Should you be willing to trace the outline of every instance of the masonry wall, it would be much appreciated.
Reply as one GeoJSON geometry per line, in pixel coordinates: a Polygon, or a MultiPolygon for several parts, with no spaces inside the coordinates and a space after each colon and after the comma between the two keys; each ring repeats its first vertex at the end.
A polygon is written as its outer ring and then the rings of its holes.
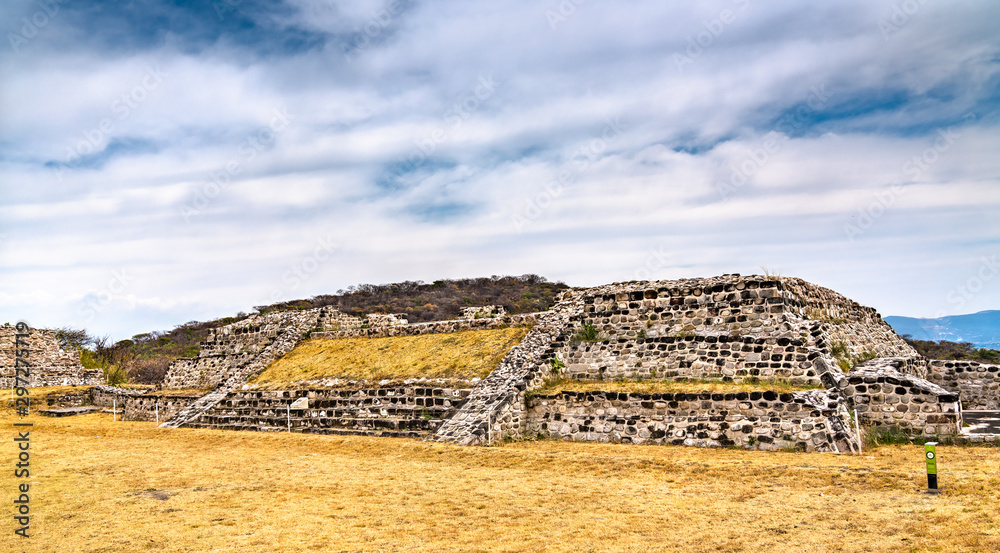
{"type": "Polygon", "coordinates": [[[917,355],[874,311],[827,289],[793,278],[727,275],[713,278],[615,284],[585,290],[583,312],[578,323],[593,325],[600,334],[601,342],[568,341],[555,351],[555,357],[564,365],[563,376],[582,379],[649,378],[704,378],[711,379],[782,378],[804,384],[820,384],[823,372],[837,364],[816,365],[817,357],[830,361],[833,346],[843,344],[851,355],[917,355]]]}
{"type": "MultiPolygon", "coordinates": [[[[86,369],[80,364],[78,352],[60,349],[55,331],[43,329],[28,329],[27,345],[20,347],[29,351],[30,373],[27,384],[31,387],[78,385],[89,385],[103,383],[103,371],[86,369]]],[[[0,387],[7,388],[15,386],[16,327],[0,327],[0,387]]]]}
{"type": "Polygon", "coordinates": [[[722,277],[601,286],[585,291],[583,322],[594,325],[599,331],[616,338],[629,338],[669,336],[684,333],[769,333],[778,330],[784,319],[784,300],[778,287],[779,282],[757,277],[742,278],[737,275],[726,275],[722,277]]]}
{"type": "Polygon", "coordinates": [[[145,389],[126,389],[105,385],[97,385],[89,389],[90,401],[93,405],[104,407],[111,407],[114,405],[120,405],[129,398],[146,394],[150,392],[153,388],[145,389]]]}
{"type": "Polygon", "coordinates": [[[344,314],[332,308],[325,307],[320,309],[252,316],[242,321],[212,330],[202,343],[198,357],[178,359],[172,363],[164,379],[164,386],[169,389],[199,388],[204,389],[214,388],[241,370],[276,340],[281,333],[295,322],[311,316],[318,316],[315,328],[336,328],[341,330],[313,331],[311,337],[335,338],[403,336],[487,329],[535,324],[536,314],[528,314],[489,318],[407,324],[404,315],[369,314],[365,319],[344,314]]]}
{"type": "Polygon", "coordinates": [[[528,397],[528,434],[550,438],[583,441],[684,445],[704,447],[737,446],[761,449],[796,448],[805,451],[857,451],[857,439],[850,427],[846,409],[840,401],[822,391],[792,393],[750,392],[718,394],[651,394],[604,392],[563,392],[559,394],[528,397]]]}
{"type": "Polygon", "coordinates": [[[351,389],[310,389],[269,391],[257,390],[235,391],[228,394],[225,399],[186,425],[194,427],[241,430],[276,431],[291,431],[314,433],[380,435],[422,437],[435,430],[464,405],[471,390],[467,388],[446,388],[423,386],[386,386],[386,387],[351,389]],[[304,408],[290,408],[299,398],[308,398],[308,405],[304,408]]]}
{"type": "Polygon", "coordinates": [[[840,392],[846,400],[849,408],[856,409],[862,423],[884,426],[895,426],[911,432],[928,436],[949,435],[959,432],[959,396],[929,381],[897,371],[892,359],[874,359],[859,366],[841,382],[840,392]]]}
{"type": "Polygon", "coordinates": [[[562,373],[569,378],[593,380],[626,378],[665,379],[685,378],[692,379],[743,379],[752,377],[767,378],[778,377],[799,383],[820,384],[820,377],[812,364],[818,353],[801,339],[743,336],[667,336],[634,340],[623,339],[599,342],[578,342],[569,344],[560,355],[567,366],[562,373]]]}
{"type": "Polygon", "coordinates": [[[529,314],[507,315],[495,318],[463,319],[452,320],[366,328],[359,328],[348,330],[320,332],[315,332],[310,336],[334,339],[347,338],[376,338],[394,336],[409,336],[427,334],[449,333],[472,330],[480,330],[501,328],[513,326],[521,326],[532,325],[536,323],[538,314],[530,313],[529,314]]]}
{"type": "Polygon", "coordinates": [[[290,327],[297,322],[316,316],[318,310],[308,310],[249,316],[251,317],[226,326],[213,329],[202,343],[197,357],[180,359],[172,362],[164,379],[164,386],[169,389],[203,388],[213,388],[226,381],[258,356],[290,327]]]}
{"type": "MultiPolygon", "coordinates": [[[[527,428],[525,392],[540,385],[551,368],[547,361],[553,358],[555,350],[565,343],[582,311],[582,294],[568,291],[560,302],[547,312],[523,316],[533,321],[534,325],[521,342],[510,350],[487,378],[479,382],[460,411],[440,425],[431,440],[467,445],[483,445],[509,438],[521,438],[527,428]]],[[[480,319],[475,323],[493,321],[493,319],[480,319]]]]}
{"type": "Polygon", "coordinates": [[[158,409],[158,420],[162,422],[167,420],[197,400],[201,395],[187,395],[183,396],[151,394],[145,394],[125,398],[122,420],[129,421],[156,421],[158,409]]]}
{"type": "Polygon", "coordinates": [[[970,361],[930,360],[927,364],[927,379],[937,385],[960,397],[963,409],[972,410],[1000,410],[1000,365],[984,364],[970,361]]]}

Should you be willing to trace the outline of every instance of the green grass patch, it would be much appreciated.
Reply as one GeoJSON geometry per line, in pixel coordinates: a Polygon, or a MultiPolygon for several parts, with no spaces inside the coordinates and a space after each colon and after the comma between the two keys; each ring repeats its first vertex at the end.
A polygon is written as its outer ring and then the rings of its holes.
{"type": "Polygon", "coordinates": [[[364,380],[401,379],[425,377],[430,378],[484,378],[493,370],[508,351],[522,340],[528,331],[528,326],[451,333],[379,338],[311,339],[299,345],[287,355],[276,361],[252,382],[266,387],[322,378],[340,378],[364,380]]]}

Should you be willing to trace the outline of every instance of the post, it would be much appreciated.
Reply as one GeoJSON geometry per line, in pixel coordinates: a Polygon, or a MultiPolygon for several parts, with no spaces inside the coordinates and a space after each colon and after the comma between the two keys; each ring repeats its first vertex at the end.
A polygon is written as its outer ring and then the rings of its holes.
{"type": "Polygon", "coordinates": [[[156,425],[159,426],[158,409],[158,399],[157,397],[155,404],[155,411],[156,425]]]}
{"type": "Polygon", "coordinates": [[[288,428],[288,432],[291,432],[290,411],[290,404],[286,405],[286,409],[288,428]]]}
{"type": "Polygon", "coordinates": [[[938,493],[937,470],[937,463],[935,446],[939,444],[936,442],[927,442],[925,445],[925,453],[928,484],[928,492],[933,493],[938,493]]]}
{"type": "Polygon", "coordinates": [[[116,415],[116,399],[117,398],[113,397],[113,412],[112,410],[113,418],[113,423],[116,419],[115,420],[116,415]]]}
{"type": "Polygon", "coordinates": [[[859,455],[863,455],[862,437],[860,429],[860,419],[859,419],[857,410],[855,407],[854,412],[854,416],[856,431],[858,438],[859,455]]]}

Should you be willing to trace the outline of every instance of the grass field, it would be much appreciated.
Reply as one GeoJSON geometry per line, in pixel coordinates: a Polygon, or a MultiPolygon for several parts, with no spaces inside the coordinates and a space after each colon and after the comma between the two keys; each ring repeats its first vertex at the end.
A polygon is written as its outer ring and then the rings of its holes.
{"type": "Polygon", "coordinates": [[[486,448],[467,448],[408,440],[180,429],[163,431],[146,422],[112,422],[106,413],[56,419],[31,416],[31,539],[14,536],[13,510],[15,457],[13,415],[5,401],[0,416],[7,433],[0,457],[0,486],[7,512],[2,518],[3,551],[50,552],[495,551],[1000,551],[998,504],[1000,450],[986,447],[939,448],[941,495],[922,494],[925,482],[922,447],[886,445],[862,456],[552,442],[521,442],[486,448]]]}
{"type": "Polygon", "coordinates": [[[528,331],[527,326],[451,333],[379,338],[317,339],[307,340],[270,366],[252,382],[264,387],[271,387],[303,380],[330,377],[371,380],[412,378],[416,377],[485,378],[512,347],[520,342],[528,331]]]}

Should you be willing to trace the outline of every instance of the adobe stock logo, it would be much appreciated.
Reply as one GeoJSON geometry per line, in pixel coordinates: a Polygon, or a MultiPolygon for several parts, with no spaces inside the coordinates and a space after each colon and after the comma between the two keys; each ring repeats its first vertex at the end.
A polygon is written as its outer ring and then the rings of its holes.
{"type": "Polygon", "coordinates": [[[29,16],[21,19],[22,26],[15,32],[8,32],[7,37],[11,47],[15,53],[19,53],[22,46],[26,45],[29,41],[38,36],[42,29],[46,28],[53,17],[59,13],[61,4],[65,3],[68,0],[39,0],[37,3],[40,9],[29,16]]]}
{"type": "Polygon", "coordinates": [[[967,302],[972,300],[975,296],[984,289],[985,285],[994,279],[1000,272],[1000,259],[998,259],[998,255],[994,254],[991,258],[983,257],[980,260],[980,264],[975,274],[969,277],[965,283],[957,286],[947,294],[946,298],[948,302],[954,306],[956,312],[960,312],[966,306],[967,302]]]}

